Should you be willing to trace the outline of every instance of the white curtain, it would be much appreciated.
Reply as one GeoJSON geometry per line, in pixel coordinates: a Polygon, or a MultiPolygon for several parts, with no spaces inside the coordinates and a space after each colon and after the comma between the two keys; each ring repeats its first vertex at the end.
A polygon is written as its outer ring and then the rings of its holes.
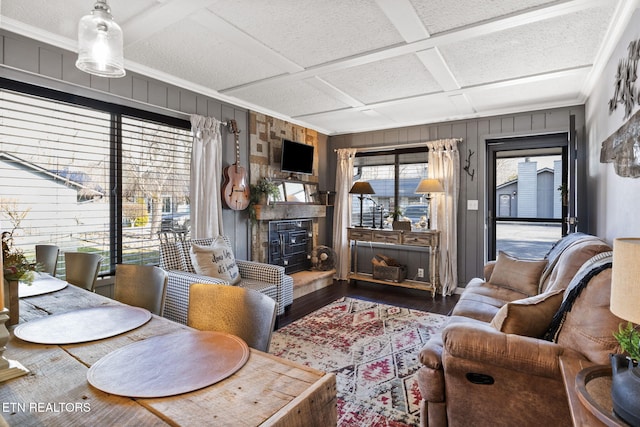
{"type": "Polygon", "coordinates": [[[443,295],[451,295],[458,285],[457,268],[457,230],[458,204],[460,180],[460,163],[458,147],[459,139],[446,139],[428,142],[428,167],[429,177],[441,180],[445,193],[432,193],[432,211],[433,228],[439,230],[441,234],[440,257],[440,282],[443,295]]]}
{"type": "Polygon", "coordinates": [[[351,198],[349,192],[353,183],[353,174],[354,158],[357,150],[350,148],[337,150],[336,187],[336,194],[334,208],[333,235],[333,247],[337,255],[336,272],[336,278],[339,280],[347,280],[350,269],[350,248],[347,236],[347,229],[351,223],[351,198]]]}
{"type": "Polygon", "coordinates": [[[191,157],[190,194],[191,238],[205,238],[223,235],[222,210],[222,204],[220,191],[222,184],[222,141],[220,131],[220,121],[212,117],[205,117],[198,115],[191,115],[191,121],[193,138],[193,144],[191,157]]]}

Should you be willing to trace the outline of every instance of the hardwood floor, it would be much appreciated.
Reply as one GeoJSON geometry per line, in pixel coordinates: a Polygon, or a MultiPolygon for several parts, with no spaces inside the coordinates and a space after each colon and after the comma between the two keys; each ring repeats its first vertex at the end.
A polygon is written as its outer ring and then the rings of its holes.
{"type": "Polygon", "coordinates": [[[433,299],[430,292],[407,288],[372,283],[358,282],[351,284],[346,281],[335,281],[332,285],[295,299],[291,307],[287,309],[283,315],[278,316],[276,328],[281,328],[310,313],[344,296],[352,297],[370,301],[447,315],[458,301],[459,295],[445,297],[438,295],[433,299]]]}

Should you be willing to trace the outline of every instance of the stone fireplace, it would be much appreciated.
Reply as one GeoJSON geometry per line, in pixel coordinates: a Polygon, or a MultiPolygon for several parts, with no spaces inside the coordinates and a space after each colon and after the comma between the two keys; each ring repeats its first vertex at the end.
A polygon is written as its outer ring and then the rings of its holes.
{"type": "MultiPolygon", "coordinates": [[[[250,112],[249,119],[250,171],[250,182],[255,185],[262,177],[274,180],[297,180],[318,185],[318,164],[319,160],[318,145],[320,141],[326,141],[326,136],[304,127],[259,113],[250,112]],[[287,173],[281,171],[280,157],[283,138],[315,146],[313,174],[294,177],[287,173]]],[[[251,227],[251,256],[254,261],[283,265],[288,272],[308,270],[310,266],[307,256],[318,243],[319,224],[317,219],[326,217],[326,205],[310,203],[287,203],[267,205],[255,205],[256,220],[251,227]],[[288,232],[291,223],[295,224],[304,223],[304,245],[299,244],[301,236],[294,231],[288,232]],[[305,252],[303,261],[298,262],[302,252],[305,252]],[[294,234],[296,243],[292,243],[291,238],[294,234]],[[274,227],[280,230],[274,232],[274,227]],[[298,265],[304,266],[298,270],[298,265]],[[293,262],[297,267],[292,267],[293,262]]]]}

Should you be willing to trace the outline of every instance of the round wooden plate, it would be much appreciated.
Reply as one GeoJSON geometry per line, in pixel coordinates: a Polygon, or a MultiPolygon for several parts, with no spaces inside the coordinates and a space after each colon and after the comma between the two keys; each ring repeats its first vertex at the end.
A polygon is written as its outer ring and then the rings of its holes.
{"type": "Polygon", "coordinates": [[[15,336],[25,341],[41,344],[71,344],[92,341],[106,338],[121,334],[141,326],[151,319],[151,313],[146,309],[124,305],[104,306],[76,310],[64,313],[53,315],[24,323],[16,327],[14,331],[15,336]]]}
{"type": "Polygon", "coordinates": [[[602,366],[598,365],[585,368],[579,372],[576,378],[576,389],[578,392],[578,396],[583,405],[597,418],[604,424],[609,427],[617,427],[626,426],[628,425],[614,414],[611,394],[611,382],[612,370],[610,366],[602,366]],[[589,383],[592,382],[600,382],[600,384],[591,388],[589,383]]]}
{"type": "Polygon", "coordinates": [[[230,376],[245,364],[249,356],[249,348],[243,340],[236,336],[218,332],[190,331],[154,337],[121,348],[103,357],[90,368],[87,374],[87,380],[94,387],[108,393],[129,397],[146,398],[156,398],[176,395],[193,391],[209,386],[230,376]]]}

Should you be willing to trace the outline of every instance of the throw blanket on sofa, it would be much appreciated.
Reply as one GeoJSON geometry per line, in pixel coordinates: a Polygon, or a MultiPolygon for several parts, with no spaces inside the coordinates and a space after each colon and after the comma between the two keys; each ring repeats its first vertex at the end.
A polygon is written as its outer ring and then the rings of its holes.
{"type": "Polygon", "coordinates": [[[544,283],[553,270],[560,257],[566,249],[570,248],[573,245],[580,242],[591,239],[596,240],[601,240],[596,237],[579,232],[569,234],[558,240],[545,256],[544,258],[548,261],[547,265],[544,270],[539,281],[540,285],[544,283]]]}
{"type": "Polygon", "coordinates": [[[548,341],[557,342],[557,338],[568,312],[570,312],[574,303],[582,291],[587,285],[593,277],[612,266],[612,251],[601,253],[593,257],[582,266],[571,281],[565,291],[563,301],[559,309],[555,314],[549,327],[543,338],[548,341]]]}

